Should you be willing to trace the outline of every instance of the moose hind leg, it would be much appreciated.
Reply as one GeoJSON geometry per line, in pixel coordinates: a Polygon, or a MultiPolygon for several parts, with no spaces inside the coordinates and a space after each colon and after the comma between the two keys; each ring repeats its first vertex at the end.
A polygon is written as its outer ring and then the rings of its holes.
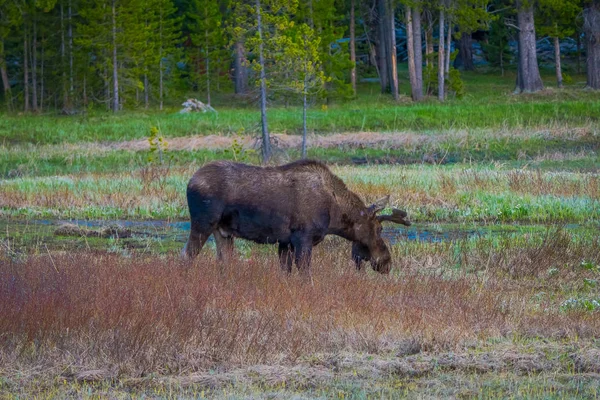
{"type": "Polygon", "coordinates": [[[291,274],[293,259],[293,247],[289,244],[281,244],[280,242],[279,246],[278,251],[280,262],[281,270],[291,274]]]}
{"type": "Polygon", "coordinates": [[[218,228],[214,230],[213,235],[215,239],[217,255],[218,261],[229,263],[233,257],[234,253],[234,241],[233,237],[223,235],[218,228]]]}

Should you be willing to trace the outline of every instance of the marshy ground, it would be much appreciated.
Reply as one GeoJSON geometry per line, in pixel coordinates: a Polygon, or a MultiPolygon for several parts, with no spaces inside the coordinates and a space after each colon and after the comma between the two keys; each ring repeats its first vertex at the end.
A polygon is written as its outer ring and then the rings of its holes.
{"type": "MultiPolygon", "coordinates": [[[[375,95],[365,101],[314,110],[311,122],[316,129],[308,155],[330,162],[332,170],[368,202],[391,193],[393,206],[407,210],[415,225],[407,229],[385,229],[394,259],[392,274],[383,277],[373,271],[355,272],[350,261],[350,244],[332,237],[316,248],[311,280],[281,275],[274,247],[238,242],[236,259],[228,266],[217,263],[211,243],[192,264],[178,259],[188,228],[184,190],[189,176],[206,161],[221,158],[255,162],[257,153],[252,147],[256,116],[255,110],[221,108],[218,115],[181,115],[174,113],[93,114],[71,117],[41,116],[0,118],[0,376],[0,394],[7,398],[132,398],[357,398],[430,397],[597,398],[600,387],[600,142],[597,94],[570,89],[523,97],[508,95],[514,76],[500,81],[467,76],[473,94],[462,100],[399,106],[375,95]],[[145,139],[155,125],[170,144],[162,164],[153,157],[145,139]]],[[[276,159],[281,163],[298,157],[298,109],[273,109],[271,122],[279,137],[276,159]]]]}

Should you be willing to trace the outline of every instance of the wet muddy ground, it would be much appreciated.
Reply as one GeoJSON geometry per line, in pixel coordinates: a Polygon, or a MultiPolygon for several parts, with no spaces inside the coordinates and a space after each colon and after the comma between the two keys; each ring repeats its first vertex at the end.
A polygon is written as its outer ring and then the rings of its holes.
{"type": "MultiPolygon", "coordinates": [[[[21,252],[60,250],[91,250],[136,251],[162,254],[180,250],[186,241],[190,226],[189,221],[172,221],[160,220],[156,221],[108,220],[8,220],[0,220],[0,230],[4,239],[0,243],[7,250],[21,252]]],[[[435,243],[462,240],[481,237],[509,235],[520,235],[552,229],[562,228],[571,231],[580,231],[598,228],[581,226],[574,224],[557,226],[492,224],[485,225],[467,224],[414,224],[410,227],[384,227],[383,237],[392,245],[408,241],[413,241],[435,243]]],[[[211,236],[208,243],[210,247],[214,246],[211,236]]]]}

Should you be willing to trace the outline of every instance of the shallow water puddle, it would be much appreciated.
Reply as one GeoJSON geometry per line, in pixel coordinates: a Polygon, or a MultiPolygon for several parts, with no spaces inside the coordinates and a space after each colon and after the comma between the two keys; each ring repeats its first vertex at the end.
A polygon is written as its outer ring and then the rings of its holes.
{"type": "MultiPolygon", "coordinates": [[[[15,248],[62,249],[138,249],[162,253],[181,249],[189,234],[190,225],[189,221],[179,221],[87,220],[0,220],[0,231],[8,244],[15,248]],[[122,236],[98,235],[97,232],[107,232],[107,227],[126,230],[127,234],[122,236]],[[73,228],[70,234],[65,234],[64,226],[73,228]]],[[[385,226],[383,234],[384,238],[392,244],[408,241],[430,242],[435,243],[495,235],[522,234],[529,232],[547,230],[549,226],[537,225],[478,225],[472,223],[468,225],[452,224],[415,224],[410,227],[385,226]]],[[[577,225],[567,225],[561,227],[572,231],[581,228],[577,225]]]]}

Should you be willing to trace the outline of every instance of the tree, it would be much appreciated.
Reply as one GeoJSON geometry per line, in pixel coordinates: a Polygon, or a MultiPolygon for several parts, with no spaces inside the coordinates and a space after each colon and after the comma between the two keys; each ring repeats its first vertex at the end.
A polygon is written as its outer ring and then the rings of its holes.
{"type": "Polygon", "coordinates": [[[459,40],[459,51],[455,61],[455,68],[460,65],[465,70],[474,70],[472,47],[472,33],[480,29],[489,29],[489,24],[491,20],[491,16],[488,11],[489,0],[454,0],[453,15],[453,22],[457,29],[456,36],[459,40]]]}
{"type": "Polygon", "coordinates": [[[495,13],[490,22],[490,27],[488,32],[487,39],[483,44],[483,50],[485,51],[487,60],[491,66],[500,68],[501,75],[504,76],[506,66],[511,64],[514,58],[509,43],[511,36],[510,31],[504,20],[504,16],[503,12],[504,4],[498,4],[500,9],[491,11],[495,13]]]}
{"type": "Polygon", "coordinates": [[[356,78],[357,80],[356,71],[356,51],[355,28],[355,0],[351,0],[350,11],[350,22],[349,26],[350,36],[350,41],[349,45],[350,49],[350,60],[352,64],[350,73],[351,79],[351,83],[354,96],[356,96],[356,78]]]}
{"type": "Polygon", "coordinates": [[[2,81],[3,87],[4,100],[7,108],[10,112],[12,109],[12,95],[11,88],[7,72],[5,46],[5,42],[16,26],[20,24],[20,19],[21,17],[15,2],[8,0],[0,0],[0,77],[2,81]]]}
{"type": "MultiPolygon", "coordinates": [[[[180,41],[180,28],[181,18],[175,18],[176,9],[173,4],[172,0],[155,0],[157,35],[155,42],[158,49],[158,55],[159,59],[158,63],[159,79],[159,110],[163,109],[164,96],[165,70],[165,61],[171,59],[171,65],[175,64],[172,59],[178,52],[177,45],[180,41]]],[[[171,68],[172,72],[175,68],[171,68]]]]}
{"type": "Polygon", "coordinates": [[[197,64],[200,64],[202,57],[204,64],[202,69],[198,66],[196,72],[199,78],[204,75],[207,103],[209,106],[211,103],[211,63],[217,59],[224,44],[221,26],[222,18],[218,0],[193,0],[191,4],[193,8],[186,14],[194,21],[188,26],[192,43],[195,47],[191,50],[192,59],[197,49],[197,64]]]}
{"type": "Polygon", "coordinates": [[[297,10],[293,19],[298,23],[306,22],[320,39],[319,57],[321,61],[322,69],[326,79],[323,95],[328,99],[334,97],[347,98],[353,96],[352,84],[348,82],[348,74],[352,67],[348,46],[340,45],[347,30],[344,18],[345,2],[333,0],[310,0],[303,2],[295,0],[278,0],[293,3],[293,8],[297,10]]]}
{"type": "MultiPolygon", "coordinates": [[[[421,100],[423,95],[422,90],[422,85],[420,88],[419,83],[416,52],[420,52],[418,48],[416,48],[415,37],[413,30],[415,27],[413,20],[414,16],[413,9],[409,4],[405,8],[405,21],[407,40],[408,67],[411,90],[411,96],[414,101],[418,101],[421,100]]],[[[421,76],[421,83],[422,81],[422,74],[421,76]]]]}
{"type": "Polygon", "coordinates": [[[516,3],[518,25],[514,27],[518,30],[518,62],[517,81],[515,93],[532,93],[543,89],[543,85],[539,71],[537,58],[536,38],[534,16],[534,7],[533,0],[517,0],[516,3]]]}
{"type": "Polygon", "coordinates": [[[585,40],[587,47],[587,87],[596,90],[600,90],[600,1],[598,0],[585,1],[584,14],[584,24],[585,40]]]}
{"type": "Polygon", "coordinates": [[[539,4],[537,11],[538,31],[540,35],[553,37],[555,53],[555,68],[558,88],[563,88],[563,81],[561,63],[560,40],[575,34],[575,28],[573,22],[581,11],[577,0],[538,0],[539,4]]]}
{"type": "Polygon", "coordinates": [[[306,158],[307,122],[308,99],[323,90],[323,85],[327,80],[321,67],[320,52],[320,39],[307,23],[295,24],[291,23],[284,31],[285,33],[274,38],[274,44],[271,48],[275,51],[276,55],[274,61],[275,77],[272,70],[270,77],[270,88],[281,91],[288,91],[301,96],[303,107],[303,125],[302,158],[306,158]]]}
{"type": "Polygon", "coordinates": [[[446,6],[445,2],[441,2],[439,12],[439,38],[438,61],[438,98],[442,103],[445,99],[445,62],[444,39],[444,30],[445,18],[446,6]]]}
{"type": "Polygon", "coordinates": [[[423,97],[423,65],[422,42],[421,6],[420,1],[416,1],[412,11],[412,30],[413,32],[412,39],[414,43],[414,54],[416,78],[416,82],[417,86],[416,91],[416,101],[420,101],[423,97]]]}
{"type": "Polygon", "coordinates": [[[257,29],[258,39],[259,62],[260,76],[260,102],[261,116],[262,138],[262,160],[263,164],[268,163],[271,157],[271,153],[270,138],[268,128],[266,110],[267,106],[266,79],[263,36],[262,13],[261,4],[261,0],[256,0],[257,29]]]}

